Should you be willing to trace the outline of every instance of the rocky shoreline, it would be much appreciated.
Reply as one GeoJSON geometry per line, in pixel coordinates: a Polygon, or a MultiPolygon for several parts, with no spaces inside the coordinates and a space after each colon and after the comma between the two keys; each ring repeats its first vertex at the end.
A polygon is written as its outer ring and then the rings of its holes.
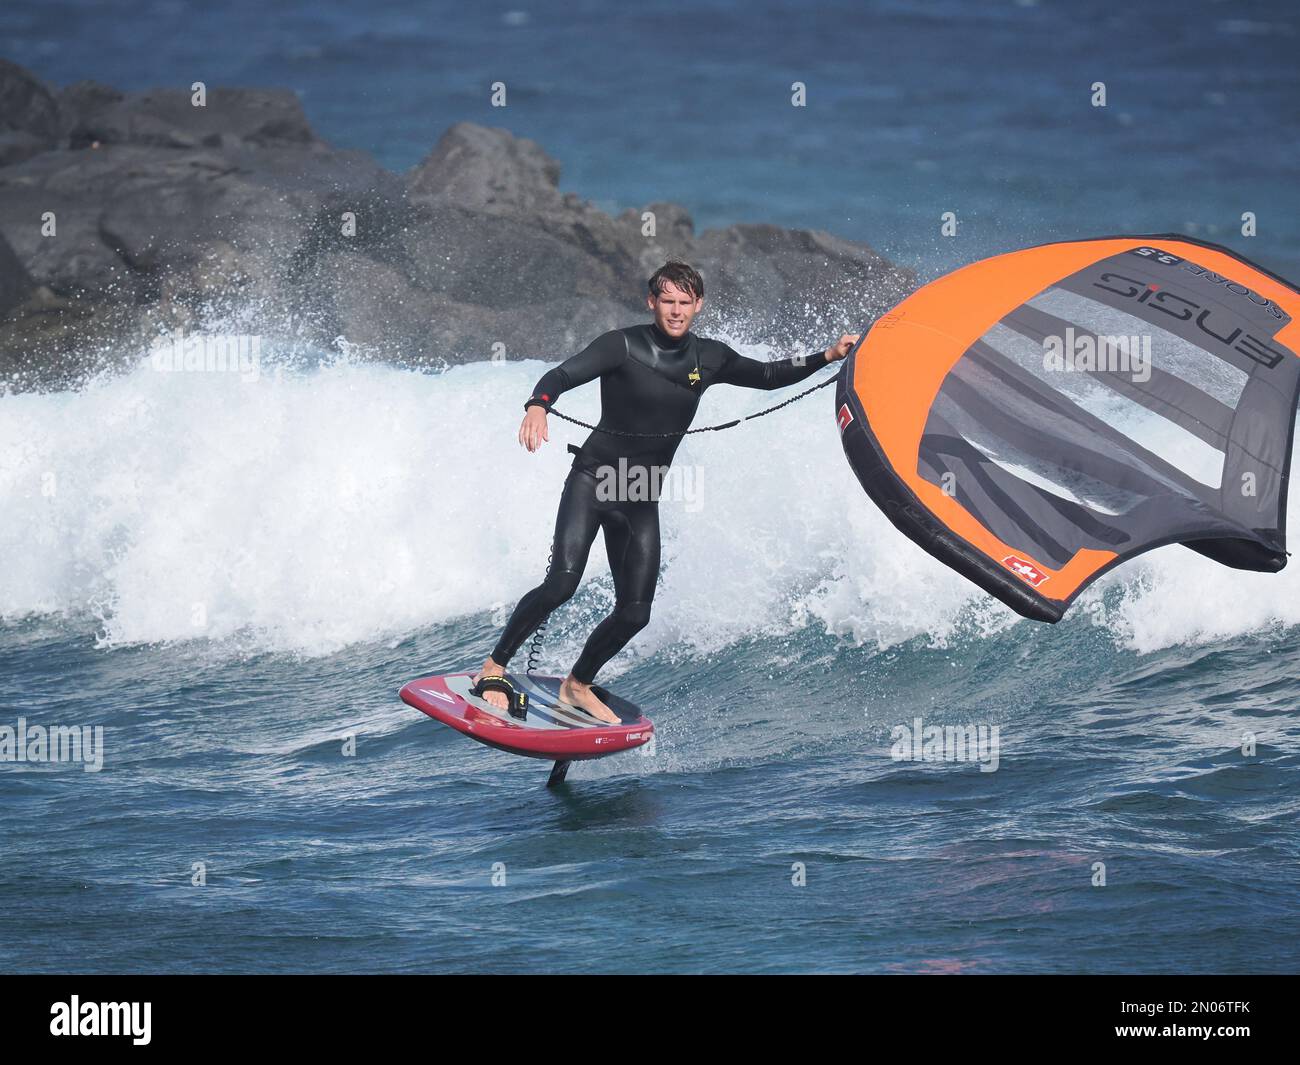
{"type": "Polygon", "coordinates": [[[702,270],[709,288],[701,332],[722,321],[733,334],[783,349],[863,325],[914,288],[915,278],[865,246],[821,233],[750,223],[698,233],[684,208],[665,202],[611,216],[558,186],[560,167],[536,143],[501,130],[461,122],[450,127],[425,159],[406,174],[390,173],[363,152],[337,149],[315,135],[292,91],[210,88],[200,102],[189,87],[128,94],[89,81],[53,89],[13,62],[0,59],[0,379],[9,391],[68,387],[101,370],[134,363],[161,337],[178,331],[257,335],[278,349],[329,350],[345,345],[355,354],[410,366],[434,366],[485,358],[555,357],[575,351],[603,330],[644,319],[644,279],[668,257],[684,258],[702,270]]]}

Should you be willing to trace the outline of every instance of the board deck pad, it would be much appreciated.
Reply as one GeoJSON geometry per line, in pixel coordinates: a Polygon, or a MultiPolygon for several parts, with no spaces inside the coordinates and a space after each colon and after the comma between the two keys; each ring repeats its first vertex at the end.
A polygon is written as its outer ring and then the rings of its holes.
{"type": "Polygon", "coordinates": [[[527,716],[522,722],[471,693],[473,673],[461,673],[426,677],[409,682],[400,691],[401,700],[475,740],[511,753],[555,760],[584,760],[598,758],[645,745],[653,737],[654,726],[636,705],[609,692],[605,702],[620,718],[619,725],[602,723],[559,699],[560,677],[506,673],[508,679],[528,696],[527,716]]]}

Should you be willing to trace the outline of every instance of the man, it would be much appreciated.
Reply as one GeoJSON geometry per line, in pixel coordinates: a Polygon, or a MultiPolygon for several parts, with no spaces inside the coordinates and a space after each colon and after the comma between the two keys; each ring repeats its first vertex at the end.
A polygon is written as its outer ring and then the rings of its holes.
{"type": "Polygon", "coordinates": [[[532,392],[519,433],[519,442],[533,453],[548,439],[547,412],[562,393],[600,377],[602,409],[600,422],[579,450],[565,484],[557,517],[551,565],[542,584],[528,592],[516,606],[499,641],[475,679],[485,700],[503,710],[512,704],[512,685],[502,676],[511,657],[545,619],[577,590],[597,529],[602,528],[616,592],[615,609],[594,630],[559,692],[562,700],[607,723],[619,722],[592,685],[596,672],[648,623],[659,567],[660,542],[657,498],[608,498],[609,473],[624,472],[616,484],[659,484],[696,412],[701,395],[710,385],[723,383],[768,390],[798,383],[826,364],[845,357],[859,337],[847,334],[821,354],[769,363],[745,358],[723,343],[689,333],[690,325],[702,306],[704,287],[701,276],[686,263],[671,261],[650,277],[647,303],[655,322],[605,333],[578,354],[544,374],[532,392]]]}

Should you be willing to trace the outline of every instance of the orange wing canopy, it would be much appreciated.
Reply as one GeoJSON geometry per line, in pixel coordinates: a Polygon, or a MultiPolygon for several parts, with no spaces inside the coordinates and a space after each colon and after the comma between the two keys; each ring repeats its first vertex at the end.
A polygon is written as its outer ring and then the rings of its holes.
{"type": "Polygon", "coordinates": [[[848,358],[837,385],[836,412],[845,454],[866,491],[897,527],[923,548],[1029,618],[1056,622],[1083,588],[1111,566],[1162,544],[1182,543],[1231,567],[1275,572],[1285,565],[1285,502],[1300,371],[1300,293],[1294,285],[1221,247],[1170,235],[1084,240],[1031,248],[977,262],[929,283],[877,321],[848,358]]]}

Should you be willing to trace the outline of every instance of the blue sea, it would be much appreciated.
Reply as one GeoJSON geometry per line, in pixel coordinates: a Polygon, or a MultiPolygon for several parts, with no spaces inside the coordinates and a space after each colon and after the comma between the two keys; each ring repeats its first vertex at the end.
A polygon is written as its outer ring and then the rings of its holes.
{"type": "MultiPolygon", "coordinates": [[[[654,747],[574,766],[562,788],[543,788],[547,765],[475,745],[396,699],[411,677],[478,667],[515,601],[541,578],[574,428],[552,423],[552,442],[536,456],[517,447],[518,404],[549,363],[539,358],[423,373],[339,357],[306,369],[269,351],[256,378],[132,371],[68,392],[0,397],[0,754],[4,729],[86,729],[82,761],[0,763],[0,969],[9,972],[469,972],[1278,973],[1300,963],[1300,566],[1275,575],[1234,572],[1178,546],[1159,549],[1108,574],[1054,627],[1021,620],[902,538],[865,497],[841,454],[828,391],[729,432],[689,438],[677,455],[685,488],[663,504],[663,569],[651,623],[600,677],[656,721],[654,747]],[[979,730],[978,759],[920,758],[909,737],[936,728],[979,730]]],[[[285,5],[20,1],[0,9],[0,52],[58,85],[89,78],[130,90],[205,82],[294,88],[320,134],[402,170],[418,163],[453,121],[500,125],[537,140],[563,164],[562,185],[612,211],[665,199],[686,205],[700,228],[745,221],[814,228],[870,243],[926,277],[1016,246],[1094,234],[1179,231],[1227,244],[1283,275],[1300,278],[1300,40],[1292,5],[1253,3],[833,3],[795,9],[766,3],[285,5]],[[488,105],[494,81],[507,84],[507,108],[488,105]]],[[[541,670],[563,674],[614,596],[599,542],[578,595],[553,616],[541,642],[541,670]]],[[[718,388],[705,397],[701,425],[758,410],[771,396],[718,388]]],[[[768,351],[706,312],[698,327],[758,357],[768,351]]],[[[564,398],[567,412],[591,421],[598,399],[591,388],[564,398]]]]}

